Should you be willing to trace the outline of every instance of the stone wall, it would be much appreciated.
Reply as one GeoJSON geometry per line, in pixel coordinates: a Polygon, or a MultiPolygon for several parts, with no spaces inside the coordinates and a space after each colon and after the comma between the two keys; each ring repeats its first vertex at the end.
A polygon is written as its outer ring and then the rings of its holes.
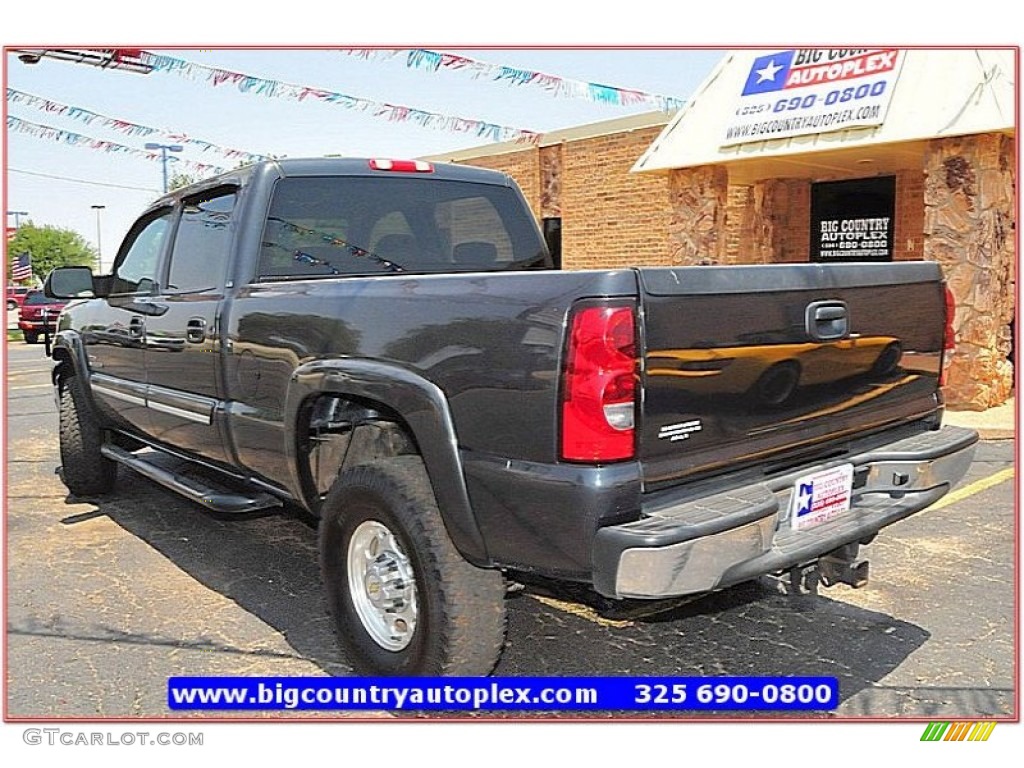
{"type": "Polygon", "coordinates": [[[562,145],[558,144],[541,148],[539,152],[541,188],[540,193],[540,212],[541,218],[558,218],[562,216],[561,200],[562,156],[562,145]]]}
{"type": "Polygon", "coordinates": [[[1015,210],[1014,176],[1015,160],[1012,138],[999,134],[939,139],[930,142],[925,163],[924,204],[924,257],[940,262],[957,305],[955,324],[957,346],[948,375],[946,397],[952,407],[983,409],[1003,403],[1012,393],[1013,376],[1012,363],[1007,359],[1011,346],[1010,325],[1014,316],[1015,276],[1015,210]]]}
{"type": "Polygon", "coordinates": [[[725,263],[726,215],[728,196],[728,174],[723,166],[702,166],[700,167],[674,170],[669,173],[668,196],[671,216],[667,226],[671,265],[705,265],[725,263]]]}

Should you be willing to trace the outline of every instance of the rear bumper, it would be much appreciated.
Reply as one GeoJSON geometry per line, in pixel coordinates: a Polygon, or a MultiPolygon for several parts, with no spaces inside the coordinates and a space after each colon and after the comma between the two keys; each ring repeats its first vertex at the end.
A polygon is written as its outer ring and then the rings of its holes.
{"type": "Polygon", "coordinates": [[[760,483],[729,489],[695,500],[650,510],[638,521],[600,528],[594,542],[594,587],[600,594],[618,598],[660,598],[706,592],[810,562],[846,544],[870,538],[881,528],[931,506],[964,476],[972,460],[978,436],[973,430],[947,427],[900,440],[839,461],[806,466],[760,483]],[[842,464],[853,464],[855,479],[850,511],[810,529],[792,530],[788,512],[793,485],[798,478],[842,464]]]}

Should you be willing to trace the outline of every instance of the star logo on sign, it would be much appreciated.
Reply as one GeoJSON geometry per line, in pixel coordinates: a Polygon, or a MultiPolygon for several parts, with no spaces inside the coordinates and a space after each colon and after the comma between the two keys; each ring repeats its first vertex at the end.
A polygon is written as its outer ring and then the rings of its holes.
{"type": "Polygon", "coordinates": [[[801,483],[800,485],[797,503],[796,516],[799,517],[810,513],[812,509],[813,499],[813,484],[805,483],[801,483]]]}
{"type": "Polygon", "coordinates": [[[776,74],[783,68],[781,65],[775,64],[774,59],[770,59],[767,65],[766,65],[761,69],[755,71],[758,76],[757,84],[767,81],[774,81],[776,74]]]}

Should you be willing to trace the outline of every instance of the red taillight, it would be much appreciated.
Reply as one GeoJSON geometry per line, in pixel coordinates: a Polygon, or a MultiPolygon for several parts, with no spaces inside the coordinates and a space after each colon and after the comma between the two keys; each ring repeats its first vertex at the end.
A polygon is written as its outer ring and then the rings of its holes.
{"type": "Polygon", "coordinates": [[[432,164],[428,162],[419,160],[396,160],[379,158],[369,160],[369,167],[374,170],[400,172],[425,173],[431,173],[434,169],[432,164]]]}
{"type": "Polygon", "coordinates": [[[948,371],[956,345],[954,323],[956,306],[954,295],[948,286],[944,286],[945,296],[945,322],[944,345],[939,385],[945,387],[948,371]]]}
{"type": "Polygon", "coordinates": [[[634,457],[634,428],[637,370],[634,309],[630,306],[587,306],[576,311],[572,317],[569,340],[563,374],[561,456],[568,461],[598,463],[628,459],[634,457]]]}

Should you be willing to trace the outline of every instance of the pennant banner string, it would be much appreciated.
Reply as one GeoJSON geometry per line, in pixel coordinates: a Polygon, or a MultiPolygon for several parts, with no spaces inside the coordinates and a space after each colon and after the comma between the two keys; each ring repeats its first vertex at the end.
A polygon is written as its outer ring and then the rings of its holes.
{"type": "Polygon", "coordinates": [[[539,132],[496,124],[485,121],[441,114],[415,108],[376,101],[323,89],[272,80],[216,68],[172,57],[143,51],[139,58],[155,71],[173,74],[194,81],[206,81],[214,86],[233,85],[241,92],[297,101],[314,100],[332,104],[394,122],[412,122],[422,127],[469,134],[492,141],[512,141],[535,143],[542,137],[539,132]]]}
{"type": "MultiPolygon", "coordinates": [[[[99,150],[110,153],[122,154],[157,161],[163,160],[160,152],[135,148],[109,141],[94,138],[57,128],[24,120],[8,115],[6,121],[7,129],[38,138],[50,140],[69,145],[99,150]]],[[[210,164],[196,162],[168,155],[167,161],[186,166],[200,173],[213,175],[224,173],[226,169],[210,164]]]]}
{"type": "Polygon", "coordinates": [[[266,159],[270,156],[220,146],[210,142],[188,136],[184,133],[150,127],[122,119],[105,116],[80,107],[68,105],[11,88],[7,88],[6,96],[9,103],[26,105],[47,113],[60,115],[83,122],[89,125],[98,124],[129,136],[143,136],[160,135],[180,144],[187,144],[197,147],[203,151],[214,151],[229,158],[251,163],[266,159]]]}
{"type": "Polygon", "coordinates": [[[620,106],[647,105],[664,112],[674,112],[686,104],[684,99],[560,77],[530,70],[489,63],[453,54],[421,49],[395,49],[345,48],[339,50],[343,54],[367,60],[390,60],[404,53],[406,68],[436,72],[443,70],[457,71],[477,79],[487,79],[513,86],[529,85],[538,87],[557,97],[584,99],[594,102],[620,106]]]}

